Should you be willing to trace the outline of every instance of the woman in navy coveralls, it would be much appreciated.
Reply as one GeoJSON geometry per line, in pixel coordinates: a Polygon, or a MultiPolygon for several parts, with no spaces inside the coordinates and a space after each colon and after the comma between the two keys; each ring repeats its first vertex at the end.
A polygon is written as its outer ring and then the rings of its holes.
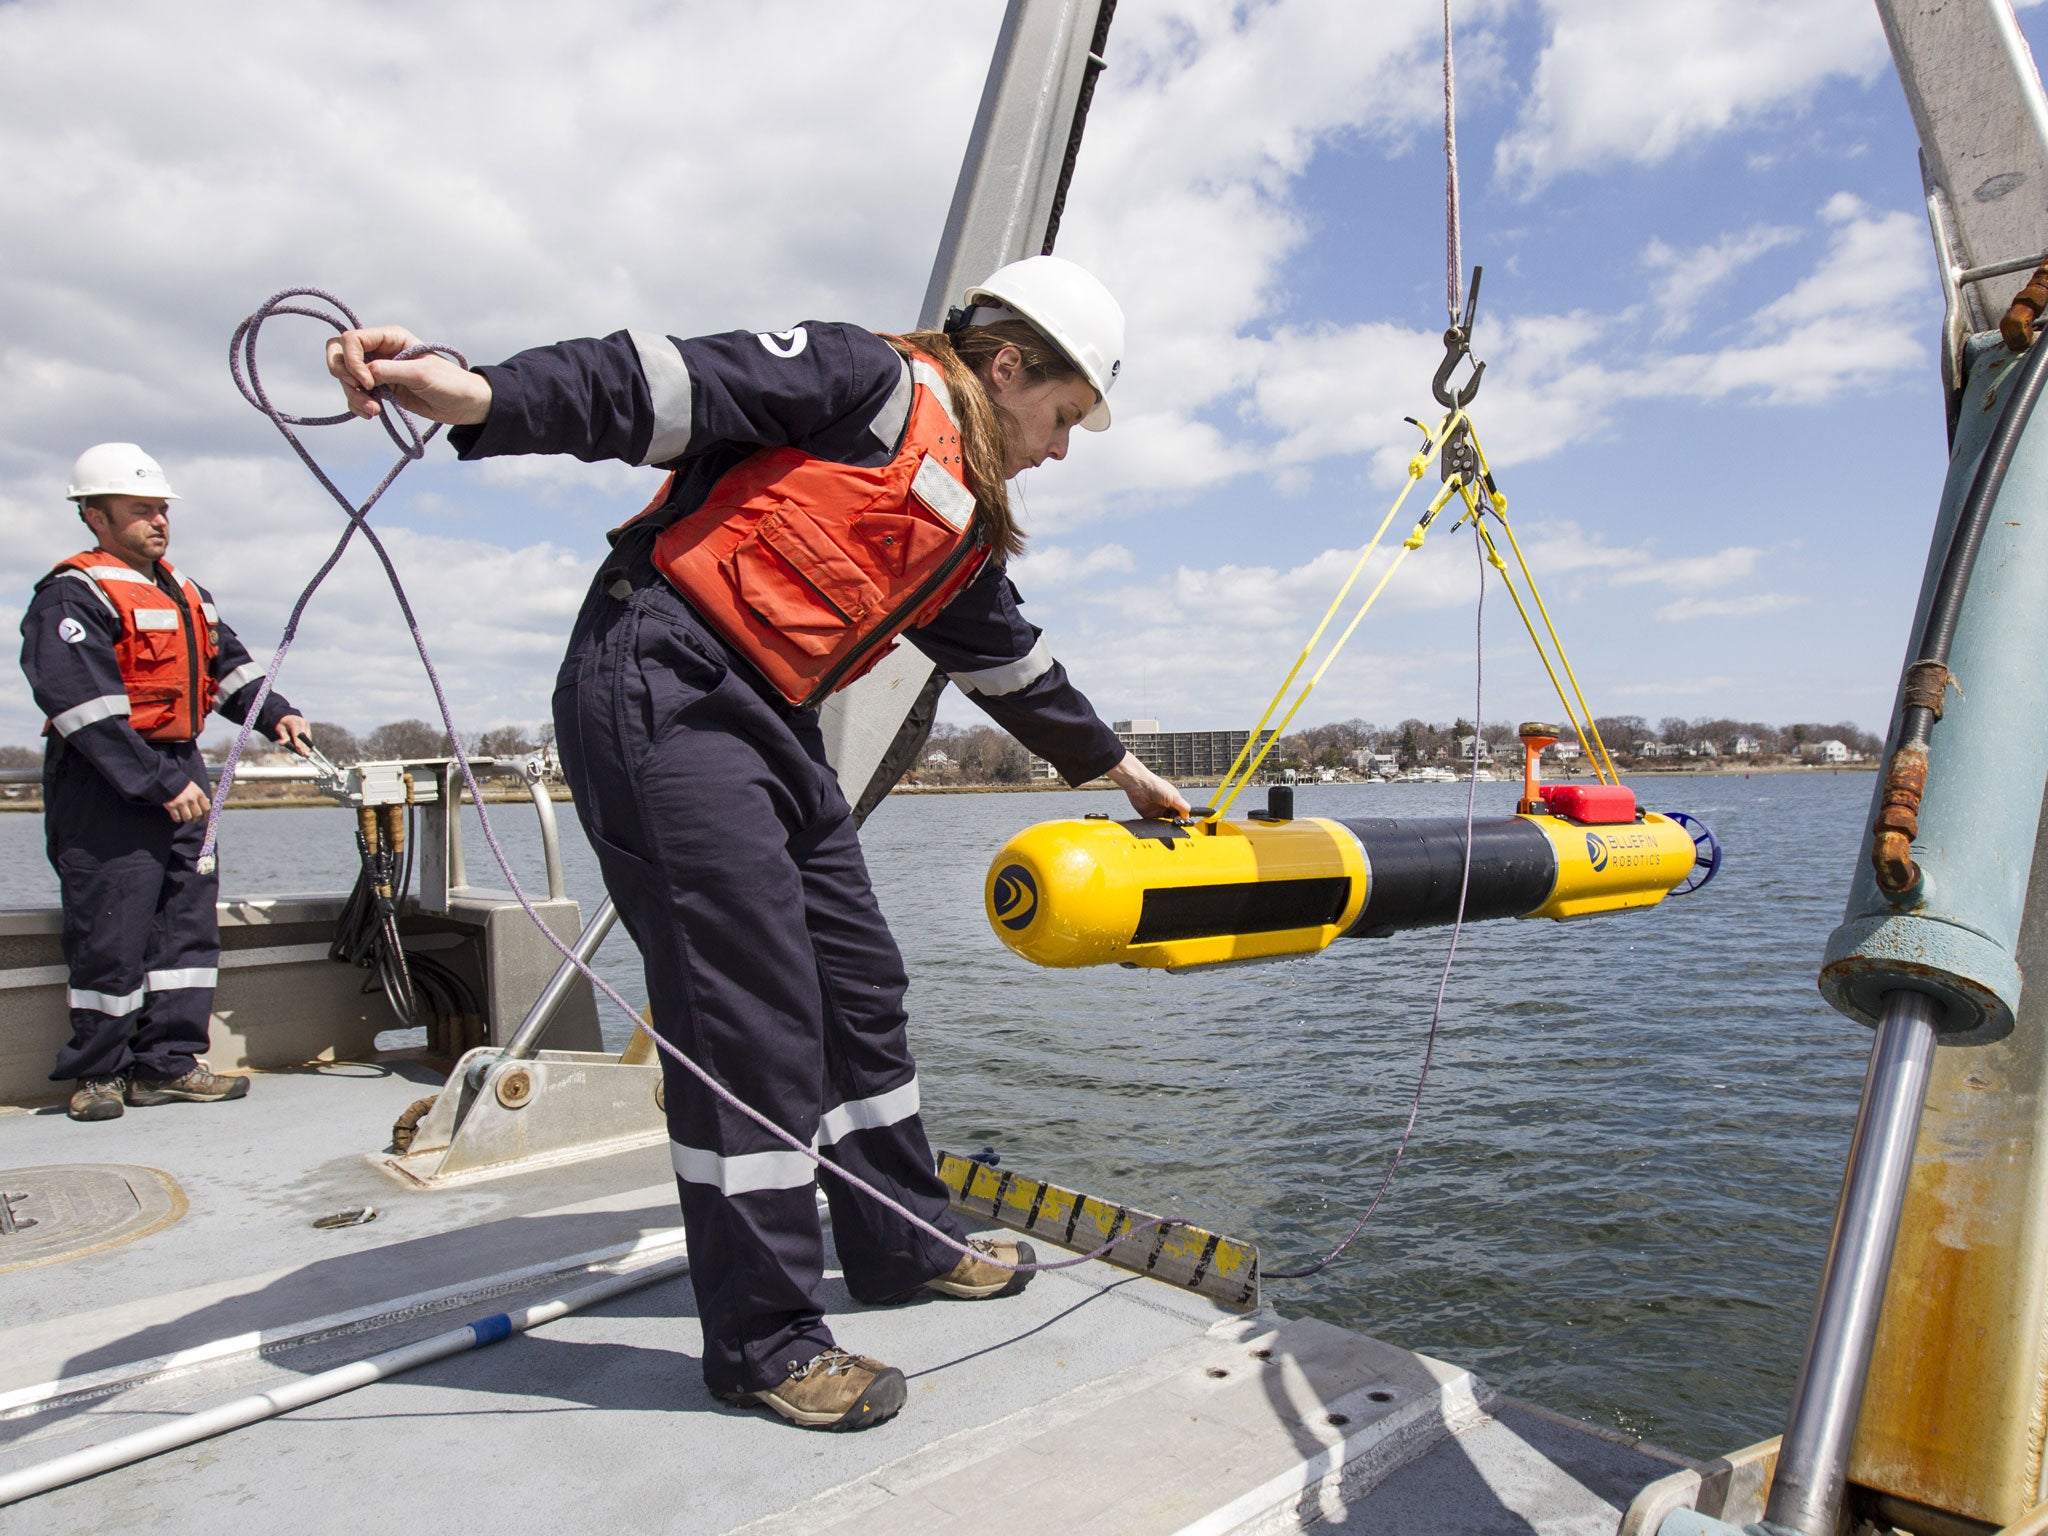
{"type": "MultiPolygon", "coordinates": [[[[911,363],[889,340],[852,325],[808,322],[779,333],[736,332],[684,340],[640,331],[558,343],[467,372],[437,357],[390,361],[415,341],[400,327],[364,328],[330,342],[329,364],[359,415],[376,414],[369,390],[385,385],[405,408],[446,424],[462,459],[543,452],[666,467],[675,475],[661,512],[620,529],[576,620],[552,700],[564,770],[609,892],[644,960],[655,1029],[754,1108],[946,1232],[958,1233],[919,1118],[916,1070],[906,1041],[905,967],[872,892],[850,809],[825,753],[815,709],[794,709],[653,565],[654,533],[696,509],[728,470],[762,449],[792,448],[835,465],[889,464],[909,419],[911,363]]],[[[1143,816],[1188,809],[1180,794],[1126,753],[1025,619],[1000,557],[1018,548],[1001,482],[1064,451],[1074,425],[1107,426],[1105,390],[1120,364],[1122,314],[1090,276],[1043,256],[995,274],[948,330],[898,339],[944,365],[982,515],[999,512],[991,558],[934,618],[903,633],[998,722],[1075,784],[1109,775],[1143,816]],[[1060,348],[1060,294],[1080,290],[1085,317],[1113,317],[1112,341],[1060,348]]],[[[824,1255],[811,1162],[721,1103],[674,1063],[665,1061],[667,1110],[711,1390],[811,1428],[857,1428],[890,1417],[905,1397],[901,1372],[836,1348],[819,1301],[824,1255]]],[[[1027,1277],[948,1248],[826,1175],[836,1248],[850,1293],[866,1303],[901,1299],[923,1287],[970,1299],[1015,1293],[1027,1277]]],[[[1028,1245],[995,1242],[982,1252],[1029,1263],[1028,1245]]]]}

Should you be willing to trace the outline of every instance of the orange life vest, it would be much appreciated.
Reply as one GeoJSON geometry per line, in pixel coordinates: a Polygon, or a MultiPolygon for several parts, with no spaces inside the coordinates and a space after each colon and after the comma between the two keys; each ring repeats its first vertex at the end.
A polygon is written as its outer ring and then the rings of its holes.
{"type": "Polygon", "coordinates": [[[182,604],[150,578],[104,550],[91,549],[70,557],[54,568],[53,575],[79,574],[120,619],[121,635],[114,648],[130,707],[129,723],[143,737],[153,740],[186,740],[198,737],[218,695],[213,673],[217,642],[217,612],[190,581],[179,576],[166,560],[158,563],[181,591],[182,604]]]}
{"type": "MultiPolygon", "coordinates": [[[[928,357],[912,358],[913,397],[901,446],[887,464],[870,468],[849,467],[790,448],[759,450],[719,478],[700,507],[664,528],[653,545],[654,564],[699,613],[793,705],[810,708],[864,673],[890,651],[902,630],[929,621],[979,570],[989,553],[966,479],[962,445],[943,374],[928,357]]],[[[635,520],[659,511],[670,492],[674,476],[635,520]]]]}

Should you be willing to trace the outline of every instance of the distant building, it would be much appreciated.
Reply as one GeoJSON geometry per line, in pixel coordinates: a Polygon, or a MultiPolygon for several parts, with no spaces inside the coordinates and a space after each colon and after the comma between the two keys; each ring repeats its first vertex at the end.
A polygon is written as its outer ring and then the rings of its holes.
{"type": "Polygon", "coordinates": [[[1763,750],[1762,744],[1757,738],[1747,735],[1738,735],[1734,740],[1732,751],[1736,756],[1759,756],[1763,750]]]}
{"type": "Polygon", "coordinates": [[[1820,760],[1826,763],[1842,763],[1860,759],[1860,754],[1854,753],[1842,742],[1836,739],[1827,739],[1818,744],[1820,760]]]}
{"type": "Polygon", "coordinates": [[[1545,752],[1560,763],[1577,761],[1583,753],[1578,740],[1566,738],[1557,740],[1545,752]]]}
{"type": "Polygon", "coordinates": [[[1026,773],[1027,779],[1033,781],[1056,781],[1059,777],[1057,769],[1047,760],[1034,754],[1029,754],[1026,773]]]}
{"type": "MultiPolygon", "coordinates": [[[[1457,756],[1462,761],[1472,761],[1474,756],[1474,736],[1468,734],[1457,738],[1457,756]]],[[[1477,742],[1477,755],[1480,762],[1491,762],[1493,757],[1491,749],[1483,739],[1477,742]]]]}
{"type": "Polygon", "coordinates": [[[1217,780],[1228,771],[1251,738],[1248,730],[1164,732],[1157,721],[1142,719],[1112,722],[1112,728],[1124,746],[1148,768],[1171,781],[1217,780]]]}
{"type": "Polygon", "coordinates": [[[1712,741],[1700,740],[1692,743],[1689,750],[1692,756],[1713,758],[1719,756],[1719,750],[1712,741]]]}
{"type": "Polygon", "coordinates": [[[954,766],[953,761],[947,753],[941,749],[935,749],[925,755],[923,762],[923,766],[930,769],[943,771],[954,766]]]}

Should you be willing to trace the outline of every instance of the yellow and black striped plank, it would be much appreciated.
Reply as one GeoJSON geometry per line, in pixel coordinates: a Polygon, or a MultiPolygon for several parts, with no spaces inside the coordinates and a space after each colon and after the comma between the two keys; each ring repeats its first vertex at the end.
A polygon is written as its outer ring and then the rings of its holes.
{"type": "MultiPolygon", "coordinates": [[[[949,1186],[955,1208],[1077,1252],[1087,1252],[1156,1218],[1148,1212],[1098,1199],[942,1151],[937,1158],[940,1177],[949,1186]]],[[[1202,1294],[1228,1307],[1251,1310],[1259,1303],[1259,1259],[1255,1246],[1184,1223],[1135,1231],[1103,1256],[1105,1262],[1202,1294]]]]}

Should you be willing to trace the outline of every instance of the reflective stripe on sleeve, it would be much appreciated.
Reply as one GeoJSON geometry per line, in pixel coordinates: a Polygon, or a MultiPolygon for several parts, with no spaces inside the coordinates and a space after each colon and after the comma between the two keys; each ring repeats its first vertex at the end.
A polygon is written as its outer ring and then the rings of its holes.
{"type": "Polygon", "coordinates": [[[920,1113],[919,1082],[914,1076],[910,1081],[894,1089],[864,1099],[846,1102],[828,1111],[821,1117],[816,1145],[820,1147],[830,1146],[855,1131],[877,1129],[899,1123],[920,1113]]]}
{"type": "Polygon", "coordinates": [[[122,1017],[140,1010],[144,1005],[147,994],[146,989],[140,989],[125,995],[113,995],[76,988],[67,988],[67,1001],[71,1008],[93,1011],[113,1017],[122,1017]]]}
{"type": "Polygon", "coordinates": [[[219,680],[219,694],[223,700],[249,684],[262,678],[266,670],[264,664],[252,660],[237,667],[219,680]]]}
{"type": "Polygon", "coordinates": [[[68,736],[88,725],[101,720],[130,714],[130,701],[125,694],[100,696],[54,716],[51,721],[53,727],[61,736],[68,736]]]}
{"type": "Polygon", "coordinates": [[[217,985],[217,967],[193,967],[189,968],[148,971],[145,977],[145,987],[149,993],[181,989],[212,988],[217,985]]]}
{"type": "Polygon", "coordinates": [[[943,374],[935,366],[920,360],[914,360],[911,365],[914,379],[922,384],[934,394],[949,420],[957,430],[958,422],[954,409],[949,386],[943,374]]]}
{"type": "Polygon", "coordinates": [[[726,1156],[673,1141],[671,1145],[672,1164],[678,1177],[687,1182],[712,1186],[728,1197],[757,1191],[805,1189],[815,1181],[816,1164],[795,1150],[772,1151],[726,1156]]]}
{"type": "Polygon", "coordinates": [[[914,380],[908,360],[900,360],[902,364],[897,385],[871,422],[869,430],[885,450],[895,450],[906,430],[914,394],[914,380]]]}
{"type": "Polygon", "coordinates": [[[649,388],[655,423],[643,464],[661,464],[678,457],[688,449],[691,433],[692,391],[688,369],[675,342],[666,336],[638,331],[628,331],[649,388]]]}
{"type": "Polygon", "coordinates": [[[167,608],[136,608],[132,616],[136,631],[149,631],[153,630],[174,631],[180,627],[180,617],[175,610],[167,608]]]}
{"type": "Polygon", "coordinates": [[[78,581],[87,587],[107,611],[118,619],[120,611],[108,596],[92,578],[83,571],[76,568],[66,568],[57,572],[60,576],[78,581]]]}
{"type": "Polygon", "coordinates": [[[1025,656],[1003,665],[971,672],[957,672],[949,674],[952,680],[964,690],[991,696],[1001,696],[1016,692],[1038,680],[1053,666],[1054,660],[1041,636],[1025,656]]]}

